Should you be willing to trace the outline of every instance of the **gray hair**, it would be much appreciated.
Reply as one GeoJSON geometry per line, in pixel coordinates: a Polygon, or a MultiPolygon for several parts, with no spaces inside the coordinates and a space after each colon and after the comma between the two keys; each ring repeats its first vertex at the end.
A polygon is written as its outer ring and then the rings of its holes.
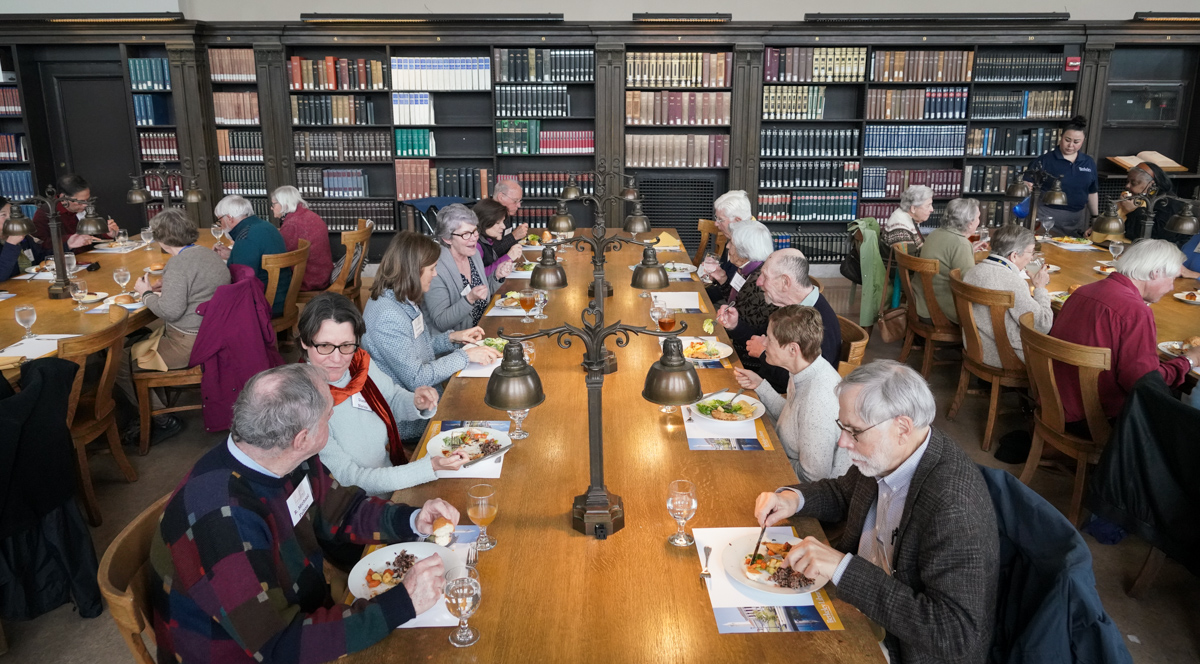
{"type": "Polygon", "coordinates": [[[965,198],[955,198],[948,203],[942,227],[964,232],[973,220],[974,221],[980,210],[978,200],[965,198]]]}
{"type": "Polygon", "coordinates": [[[844,378],[835,388],[835,393],[839,396],[850,388],[861,387],[855,406],[858,416],[869,426],[901,416],[908,416],[918,428],[929,426],[935,418],[936,403],[928,384],[917,371],[906,365],[893,360],[877,360],[858,368],[844,378]]]}
{"type": "Polygon", "coordinates": [[[1145,169],[1136,166],[1129,169],[1127,173],[1127,178],[1131,176],[1137,182],[1149,182],[1155,179],[1155,177],[1152,173],[1145,169]]]}
{"type": "Polygon", "coordinates": [[[907,213],[914,207],[918,207],[933,199],[933,191],[930,187],[923,185],[912,185],[907,188],[900,197],[899,208],[907,213]]]}
{"type": "Polygon", "coordinates": [[[774,249],[773,239],[769,230],[764,224],[753,220],[748,221],[734,225],[731,231],[731,241],[737,252],[742,258],[748,261],[765,261],[774,249]]]}
{"type": "Polygon", "coordinates": [[[1161,239],[1147,239],[1135,243],[1124,251],[1114,262],[1115,271],[1133,280],[1146,281],[1167,276],[1178,276],[1186,257],[1181,250],[1172,243],[1161,239]]]}
{"type": "Polygon", "coordinates": [[[247,382],[234,404],[231,436],[235,442],[248,444],[265,451],[277,451],[286,449],[300,431],[316,429],[331,401],[324,378],[314,366],[307,364],[288,364],[259,372],[247,382]]]}
{"type": "Polygon", "coordinates": [[[195,242],[198,238],[198,230],[196,222],[191,219],[184,210],[172,207],[162,211],[154,216],[149,223],[155,239],[162,245],[179,248],[184,247],[195,242]]]}
{"type": "Polygon", "coordinates": [[[228,215],[238,220],[251,216],[255,214],[253,207],[250,202],[241,196],[237,195],[230,195],[221,199],[214,208],[214,215],[218,218],[228,215]]]}
{"type": "Polygon", "coordinates": [[[505,180],[496,183],[493,192],[493,196],[502,194],[510,198],[516,198],[523,194],[523,190],[519,182],[510,180],[505,180]]]}
{"type": "Polygon", "coordinates": [[[747,220],[752,217],[752,210],[750,201],[747,194],[744,190],[730,190],[714,201],[714,212],[721,212],[733,223],[747,220]]]}
{"type": "Polygon", "coordinates": [[[478,226],[478,219],[473,211],[462,204],[456,203],[440,209],[437,214],[437,221],[436,236],[443,242],[448,244],[453,233],[457,232],[459,228],[465,225],[474,228],[478,226]]]}
{"type": "Polygon", "coordinates": [[[991,239],[992,253],[1006,258],[1013,253],[1021,253],[1035,243],[1035,236],[1032,230],[1015,223],[1010,223],[1002,226],[994,231],[991,239]]]}
{"type": "Polygon", "coordinates": [[[289,214],[295,211],[298,205],[308,205],[296,187],[289,185],[284,185],[276,189],[271,196],[272,201],[280,205],[284,214],[289,214]]]}
{"type": "Polygon", "coordinates": [[[794,248],[786,248],[774,252],[769,256],[775,260],[774,267],[776,274],[789,276],[797,285],[803,288],[809,288],[812,284],[809,278],[809,263],[802,252],[794,248]]]}

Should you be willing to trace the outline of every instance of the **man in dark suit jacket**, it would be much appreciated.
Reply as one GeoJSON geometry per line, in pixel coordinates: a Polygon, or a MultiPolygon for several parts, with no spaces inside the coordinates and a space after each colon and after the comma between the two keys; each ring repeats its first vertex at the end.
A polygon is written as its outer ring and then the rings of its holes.
{"type": "Polygon", "coordinates": [[[853,605],[887,632],[883,643],[892,663],[984,663],[991,643],[997,590],[998,532],[992,502],[979,470],[949,437],[931,427],[936,405],[927,384],[914,369],[887,359],[862,366],[838,385],[840,446],[849,450],[854,466],[840,478],[782,488],[759,496],[754,511],[760,524],[772,525],[794,514],[814,517],[823,522],[845,522],[844,534],[835,549],[809,536],[786,559],[793,569],[810,578],[834,582],[839,597],[853,605]]]}

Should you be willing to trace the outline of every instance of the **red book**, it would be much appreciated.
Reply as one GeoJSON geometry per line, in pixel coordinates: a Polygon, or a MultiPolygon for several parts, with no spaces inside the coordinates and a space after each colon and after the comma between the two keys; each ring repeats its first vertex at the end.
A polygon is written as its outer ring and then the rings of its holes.
{"type": "Polygon", "coordinates": [[[332,56],[327,56],[325,59],[325,73],[326,79],[324,89],[331,90],[336,89],[336,59],[332,56]]]}
{"type": "Polygon", "coordinates": [[[302,89],[301,60],[299,56],[291,56],[289,60],[289,73],[292,90],[298,90],[302,89]]]}
{"type": "Polygon", "coordinates": [[[356,60],[358,84],[358,89],[362,90],[369,89],[366,66],[365,59],[360,58],[356,60]]]}

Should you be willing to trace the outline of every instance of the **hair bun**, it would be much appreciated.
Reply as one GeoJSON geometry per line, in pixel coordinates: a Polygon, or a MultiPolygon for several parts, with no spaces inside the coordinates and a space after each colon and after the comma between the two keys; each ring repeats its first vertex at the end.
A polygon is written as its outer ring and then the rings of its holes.
{"type": "Polygon", "coordinates": [[[1087,128],[1087,118],[1082,115],[1076,115],[1067,122],[1068,129],[1072,129],[1082,131],[1087,128]]]}

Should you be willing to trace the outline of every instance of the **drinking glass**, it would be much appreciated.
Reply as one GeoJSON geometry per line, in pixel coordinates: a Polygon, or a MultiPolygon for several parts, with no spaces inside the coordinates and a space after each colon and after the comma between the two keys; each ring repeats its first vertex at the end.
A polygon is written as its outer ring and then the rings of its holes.
{"type": "Polygon", "coordinates": [[[990,240],[990,231],[986,228],[979,228],[978,232],[979,236],[979,241],[986,243],[990,240]]]}
{"type": "Polygon", "coordinates": [[[536,290],[527,288],[520,291],[518,299],[521,307],[526,313],[520,322],[528,324],[534,323],[534,319],[530,318],[529,313],[534,307],[536,300],[536,290]]]}
{"type": "Polygon", "coordinates": [[[665,308],[657,321],[658,326],[661,331],[668,332],[673,330],[676,324],[676,313],[674,309],[670,308],[665,308]]]}
{"type": "Polygon", "coordinates": [[[654,324],[658,327],[660,319],[667,314],[667,309],[657,306],[650,309],[650,316],[654,324]]]}
{"type": "Polygon", "coordinates": [[[72,252],[64,252],[64,265],[68,277],[75,272],[77,265],[77,260],[75,254],[72,252]]]}
{"type": "Polygon", "coordinates": [[[496,501],[494,486],[486,484],[479,484],[471,487],[468,491],[469,502],[468,515],[471,521],[481,529],[476,543],[478,552],[493,549],[497,543],[496,539],[487,534],[487,528],[495,519],[498,508],[496,501]]]}
{"type": "Polygon", "coordinates": [[[679,530],[668,539],[669,544],[681,547],[686,547],[694,544],[694,538],[685,532],[685,525],[694,515],[698,506],[694,484],[686,480],[675,480],[670,483],[668,492],[667,503],[668,512],[675,520],[679,530]]]}
{"type": "Polygon", "coordinates": [[[481,587],[477,569],[469,567],[455,567],[445,571],[443,591],[448,611],[459,619],[459,626],[448,638],[455,647],[467,647],[477,642],[479,638],[478,630],[468,626],[468,619],[477,609],[481,599],[481,587]]]}
{"type": "Polygon", "coordinates": [[[548,294],[545,290],[537,289],[536,294],[537,313],[532,317],[539,320],[543,320],[549,317],[543,313],[545,307],[548,302],[548,294]]]}
{"type": "Polygon", "coordinates": [[[144,250],[152,250],[151,244],[153,241],[153,231],[151,227],[143,227],[140,232],[140,236],[142,240],[147,245],[144,250]]]}
{"type": "Polygon", "coordinates": [[[701,281],[707,284],[711,284],[713,280],[709,273],[710,268],[713,266],[719,266],[719,257],[714,253],[710,252],[706,253],[705,257],[699,268],[701,281]]]}
{"type": "Polygon", "coordinates": [[[1124,249],[1124,244],[1119,242],[1114,241],[1110,241],[1109,246],[1109,251],[1112,256],[1114,261],[1123,253],[1124,249]]]}
{"type": "Polygon", "coordinates": [[[22,305],[15,308],[15,317],[18,324],[25,328],[26,333],[21,339],[29,339],[35,336],[31,330],[36,320],[37,315],[34,306],[22,305]]]}
{"type": "Polygon", "coordinates": [[[124,229],[117,231],[116,242],[120,247],[124,247],[129,244],[129,240],[128,231],[124,229]]]}
{"type": "Polygon", "coordinates": [[[125,266],[121,266],[114,269],[113,276],[114,280],[121,288],[121,294],[126,294],[126,286],[129,282],[131,278],[129,270],[125,266]]]}
{"type": "Polygon", "coordinates": [[[72,311],[83,311],[87,309],[81,302],[87,297],[88,293],[86,281],[81,279],[71,280],[69,286],[71,297],[77,302],[77,306],[72,311]]]}
{"type": "Polygon", "coordinates": [[[1047,216],[1042,219],[1042,224],[1046,237],[1049,238],[1053,237],[1052,230],[1055,224],[1055,220],[1051,217],[1047,216]]]}
{"type": "Polygon", "coordinates": [[[536,350],[533,341],[523,341],[521,344],[523,349],[523,353],[526,363],[532,365],[536,356],[536,350]]]}
{"type": "Polygon", "coordinates": [[[1044,259],[1036,254],[1026,265],[1025,270],[1028,275],[1031,279],[1041,270],[1044,264],[1044,259]]]}
{"type": "Polygon", "coordinates": [[[509,432],[509,437],[514,440],[519,440],[526,439],[530,434],[521,428],[522,423],[529,413],[529,409],[523,409],[521,410],[513,410],[507,411],[508,415],[515,425],[515,429],[509,432]]]}
{"type": "Polygon", "coordinates": [[[214,223],[210,229],[213,236],[217,241],[217,243],[220,243],[220,240],[224,233],[224,229],[220,223],[214,223]]]}

